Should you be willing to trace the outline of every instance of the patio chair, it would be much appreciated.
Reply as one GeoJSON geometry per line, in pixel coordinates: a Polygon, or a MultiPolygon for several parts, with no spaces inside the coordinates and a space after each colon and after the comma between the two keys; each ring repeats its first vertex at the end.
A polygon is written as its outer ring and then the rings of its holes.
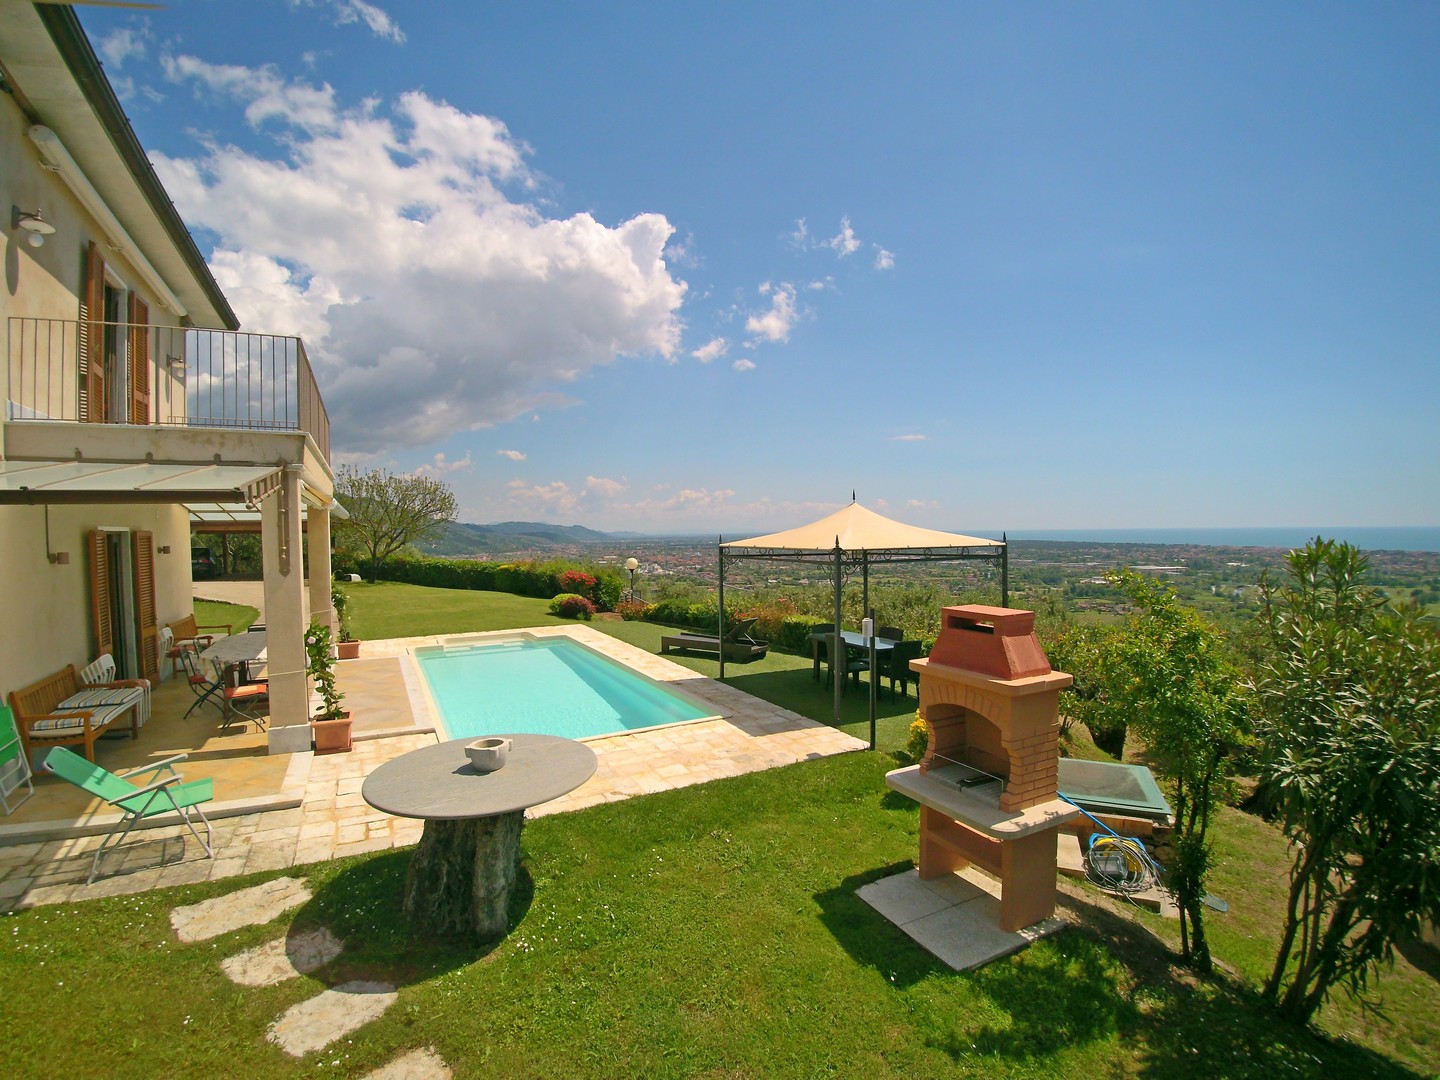
{"type": "Polygon", "coordinates": [[[192,691],[197,699],[186,712],[185,717],[206,702],[220,709],[222,717],[222,729],[228,728],[237,716],[254,722],[261,731],[267,726],[264,714],[251,711],[245,707],[257,705],[262,698],[268,702],[268,680],[248,680],[248,663],[237,664],[240,681],[234,684],[229,683],[223,670],[212,677],[202,673],[200,655],[191,645],[181,649],[179,658],[192,691]]]}
{"type": "MultiPolygon", "coordinates": [[[[825,648],[827,655],[844,658],[840,661],[844,666],[842,678],[850,678],[858,688],[859,682],[859,673],[871,669],[867,658],[858,650],[841,640],[837,650],[836,646],[835,635],[831,634],[825,638],[825,648]]],[[[827,665],[826,686],[831,686],[836,664],[832,662],[827,665]]],[[[846,688],[842,685],[842,694],[846,688]]]]}
{"type": "Polygon", "coordinates": [[[110,704],[130,701],[136,703],[136,726],[142,728],[151,715],[151,685],[149,679],[118,679],[116,664],[112,655],[107,652],[102,654],[79,672],[79,679],[86,691],[110,691],[106,696],[93,698],[95,703],[110,704]]]}
{"type": "Polygon", "coordinates": [[[8,815],[34,794],[29,760],[9,706],[0,705],[0,802],[8,815]],[[11,805],[8,797],[17,790],[22,783],[28,786],[28,793],[11,805]]]}
{"type": "Polygon", "coordinates": [[[898,642],[904,639],[904,632],[901,628],[889,626],[880,626],[875,631],[877,638],[898,642]]]}
{"type": "Polygon", "coordinates": [[[208,857],[213,858],[213,828],[198,806],[213,799],[213,781],[209,778],[187,782],[174,770],[174,763],[185,759],[187,755],[181,754],[125,773],[114,774],[61,746],[50,750],[44,762],[45,769],[121,811],[121,816],[96,851],[87,884],[94,882],[103,853],[122,844],[136,824],[145,819],[174,811],[202,845],[208,857]],[[207,837],[202,840],[191,818],[192,813],[206,825],[207,837]],[[129,779],[151,773],[150,782],[137,788],[129,779]]]}
{"type": "Polygon", "coordinates": [[[923,642],[916,640],[900,640],[884,655],[884,660],[876,660],[879,666],[878,677],[890,679],[890,692],[894,692],[896,679],[900,680],[902,697],[908,694],[908,686],[911,681],[918,683],[918,678],[909,665],[911,660],[918,659],[923,655],[923,642]]]}

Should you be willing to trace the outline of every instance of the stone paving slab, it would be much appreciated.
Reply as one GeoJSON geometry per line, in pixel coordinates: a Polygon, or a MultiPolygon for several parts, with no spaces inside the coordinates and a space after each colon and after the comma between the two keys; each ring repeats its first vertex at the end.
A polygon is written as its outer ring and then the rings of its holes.
{"type": "Polygon", "coordinates": [[[321,927],[304,933],[278,938],[222,960],[220,965],[225,974],[238,985],[252,987],[273,985],[317,970],[335,959],[343,951],[343,945],[327,928],[321,927]]]}
{"type": "Polygon", "coordinates": [[[866,885],[857,890],[857,896],[943,962],[956,971],[976,968],[1027,947],[1031,942],[1068,926],[1063,918],[1055,917],[1016,932],[1003,931],[999,924],[999,898],[991,892],[990,883],[976,872],[961,872],[922,882],[915,868],[866,885]]]}
{"type": "Polygon", "coordinates": [[[384,982],[351,981],[322,992],[317,996],[292,1006],[268,1029],[267,1039],[295,1058],[320,1050],[382,1015],[398,999],[394,987],[384,982]]]}
{"type": "Polygon", "coordinates": [[[386,1065],[368,1074],[363,1080],[450,1080],[452,1072],[437,1052],[430,1048],[419,1048],[395,1059],[386,1065]]]}
{"type": "Polygon", "coordinates": [[[175,908],[171,913],[171,924],[180,940],[186,942],[205,940],[247,926],[270,922],[284,912],[311,900],[311,894],[304,881],[288,877],[280,877],[267,882],[195,904],[175,908]]]}

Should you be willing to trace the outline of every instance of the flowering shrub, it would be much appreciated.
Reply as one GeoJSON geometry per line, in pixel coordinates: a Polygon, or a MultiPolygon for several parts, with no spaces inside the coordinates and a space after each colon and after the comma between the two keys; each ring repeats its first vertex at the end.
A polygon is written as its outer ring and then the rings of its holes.
{"type": "Polygon", "coordinates": [[[584,571],[572,569],[556,574],[555,585],[560,594],[577,594],[585,597],[594,602],[598,600],[597,591],[598,582],[595,576],[584,571]]]}
{"type": "Polygon", "coordinates": [[[572,593],[563,593],[554,597],[550,603],[549,608],[550,613],[567,618],[576,618],[589,621],[597,610],[595,605],[586,597],[572,593]]]}
{"type": "Polygon", "coordinates": [[[927,726],[917,710],[916,718],[911,724],[909,730],[906,751],[913,760],[918,762],[924,757],[928,747],[928,741],[929,735],[927,726]]]}
{"type": "Polygon", "coordinates": [[[308,674],[314,679],[316,689],[322,697],[322,706],[313,719],[332,720],[339,719],[341,715],[340,703],[345,695],[337,689],[334,668],[336,661],[330,628],[313,623],[306,632],[305,641],[308,674]]]}
{"type": "Polygon", "coordinates": [[[625,621],[641,621],[647,618],[653,606],[640,601],[621,601],[615,605],[615,609],[625,621]]]}
{"type": "Polygon", "coordinates": [[[798,614],[798,609],[793,601],[785,597],[777,597],[769,602],[739,613],[738,618],[756,618],[756,626],[751,632],[753,636],[773,641],[780,636],[782,625],[787,617],[798,614]]]}

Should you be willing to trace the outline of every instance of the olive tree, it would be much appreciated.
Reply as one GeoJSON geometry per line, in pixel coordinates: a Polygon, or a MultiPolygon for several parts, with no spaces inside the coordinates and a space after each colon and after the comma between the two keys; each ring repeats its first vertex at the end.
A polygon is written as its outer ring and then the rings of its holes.
{"type": "Polygon", "coordinates": [[[1263,996],[1296,1021],[1308,1021],[1335,985],[1361,996],[1400,940],[1417,934],[1423,921],[1440,921],[1440,640],[1414,607],[1396,610],[1362,583],[1369,561],[1352,546],[1318,538],[1286,558],[1288,579],[1281,585],[1262,578],[1262,615],[1274,650],[1256,681],[1257,733],[1262,741],[1262,788],[1292,845],[1291,878],[1281,942],[1263,996]]]}
{"type": "Polygon", "coordinates": [[[1178,599],[1173,589],[1127,569],[1109,577],[1137,608],[1127,625],[1102,645],[1102,694],[1109,707],[1128,715],[1128,727],[1143,741],[1151,764],[1173,783],[1175,825],[1166,880],[1179,906],[1182,956],[1195,969],[1206,973],[1213,967],[1202,916],[1211,849],[1209,830],[1228,770],[1229,756],[1244,740],[1243,708],[1236,672],[1227,659],[1221,632],[1178,599]]]}
{"type": "Polygon", "coordinates": [[[349,514],[349,520],[340,522],[337,529],[337,542],[356,546],[370,567],[370,576],[373,581],[383,560],[408,546],[441,533],[456,516],[458,506],[455,496],[444,483],[435,478],[411,474],[395,474],[381,468],[365,472],[347,466],[341,468],[336,479],[335,496],[349,514]]]}

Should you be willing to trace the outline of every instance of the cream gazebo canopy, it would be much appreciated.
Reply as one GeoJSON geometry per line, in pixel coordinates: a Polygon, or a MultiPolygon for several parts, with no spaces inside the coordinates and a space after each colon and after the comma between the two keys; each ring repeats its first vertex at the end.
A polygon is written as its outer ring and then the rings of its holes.
{"type": "MultiPolygon", "coordinates": [[[[828,558],[837,547],[844,553],[855,555],[866,553],[882,556],[889,553],[918,555],[932,550],[953,553],[955,549],[1004,549],[1005,542],[917,527],[893,520],[853,502],[840,510],[808,525],[767,535],[720,544],[725,554],[743,557],[747,554],[765,552],[777,555],[806,552],[824,552],[828,558]]],[[[993,557],[988,551],[984,557],[993,557]]]]}
{"type": "MultiPolygon", "coordinates": [[[[844,566],[860,566],[864,586],[864,610],[868,613],[868,569],[872,562],[991,560],[999,566],[1001,578],[1001,606],[1008,606],[1008,542],[912,526],[886,517],[853,502],[816,522],[790,530],[718,544],[719,636],[724,640],[724,609],[725,564],[727,559],[762,559],[784,561],[827,562],[833,564],[835,603],[834,627],[837,637],[841,629],[844,566]]],[[[875,675],[870,679],[871,747],[875,742],[875,675]]],[[[841,710],[842,680],[834,679],[834,718],[838,724],[841,710]]],[[[725,659],[721,649],[719,677],[724,679],[725,659]]]]}

